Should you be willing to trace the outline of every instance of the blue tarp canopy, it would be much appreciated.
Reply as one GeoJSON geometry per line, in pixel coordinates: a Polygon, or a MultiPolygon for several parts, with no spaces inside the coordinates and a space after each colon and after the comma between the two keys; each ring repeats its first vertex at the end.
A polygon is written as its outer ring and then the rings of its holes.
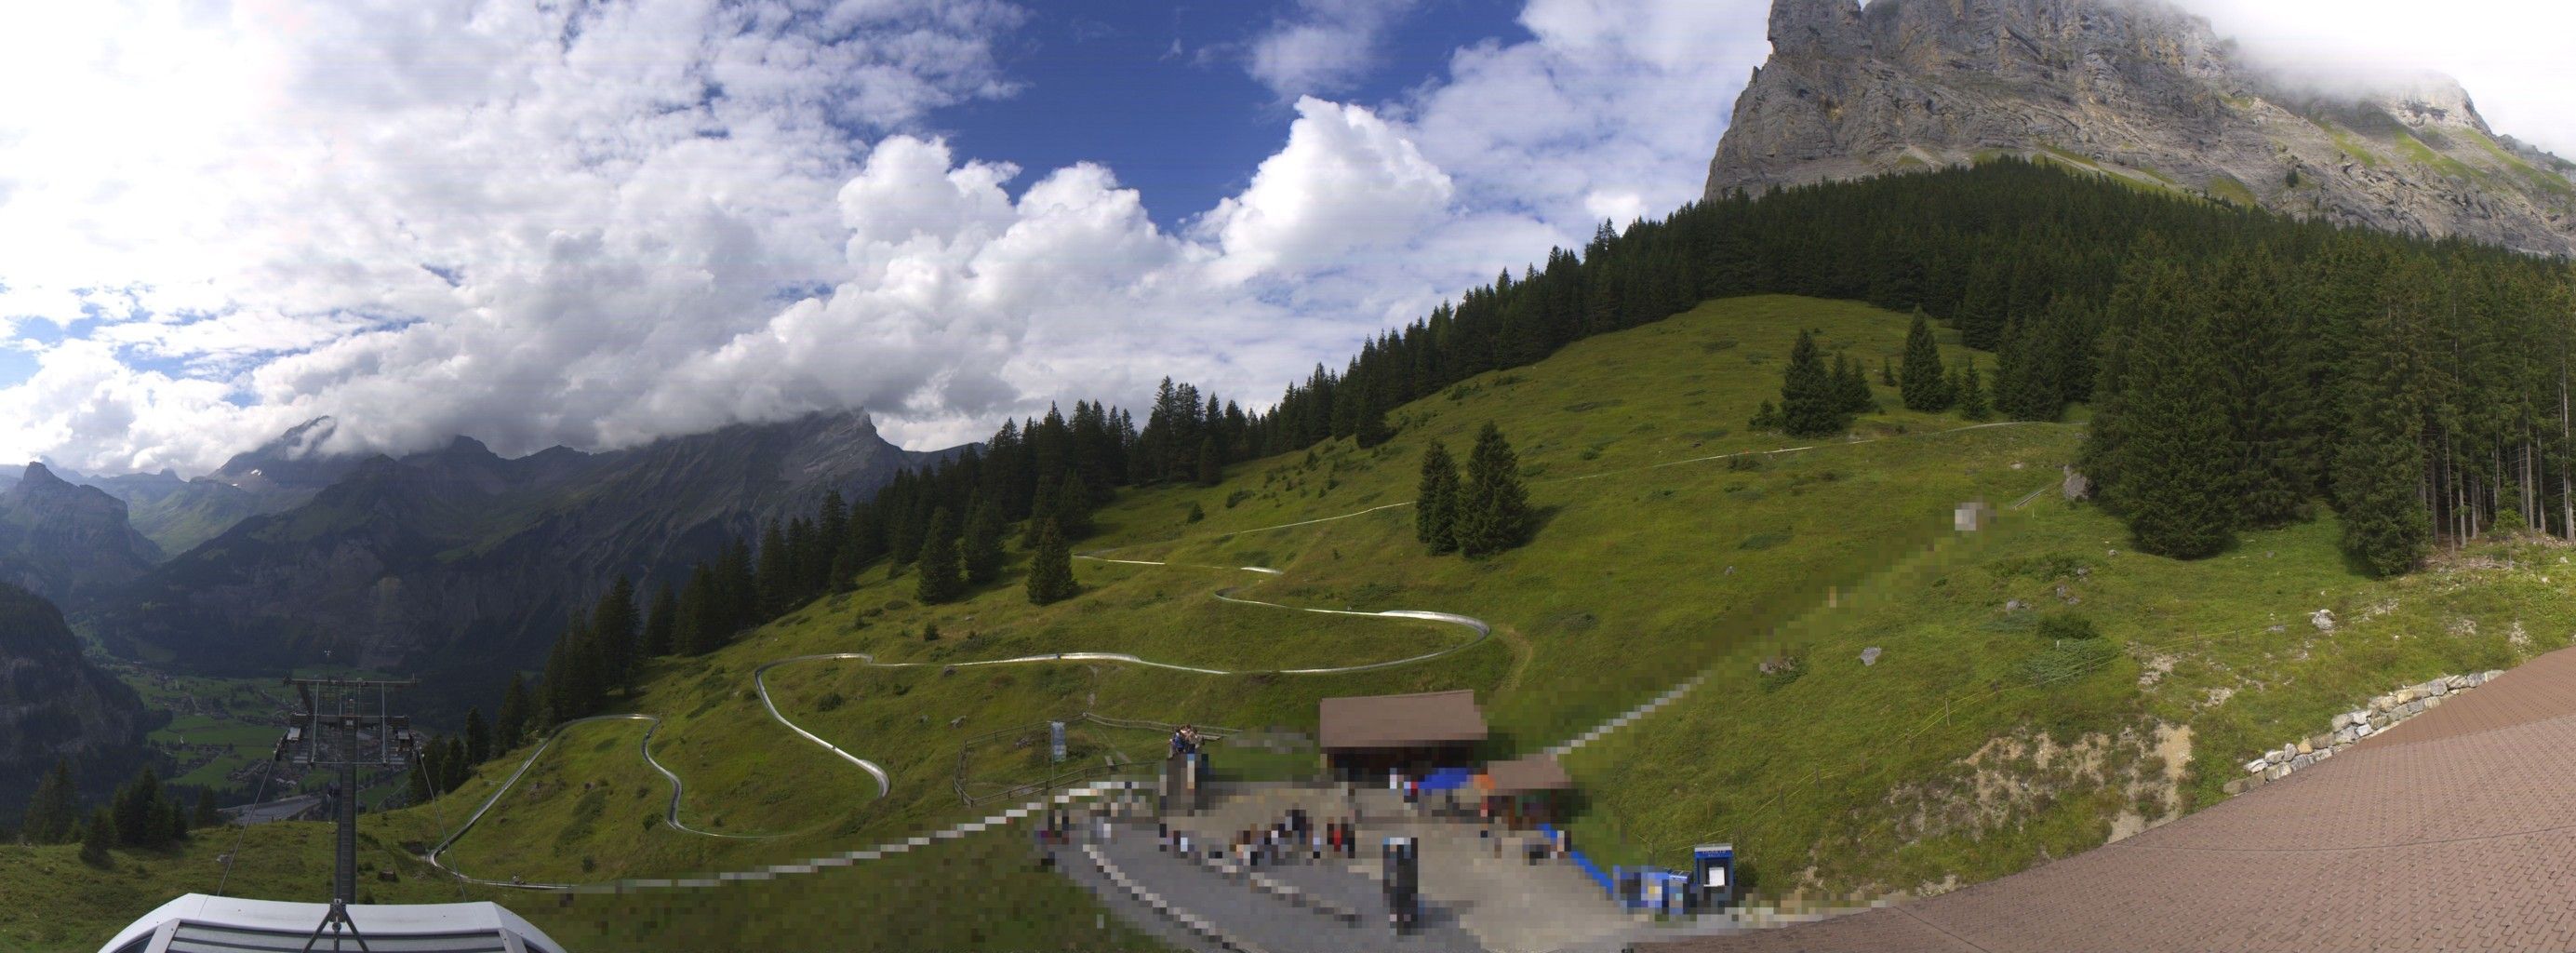
{"type": "Polygon", "coordinates": [[[1465,787],[1473,781],[1474,773],[1471,769],[1453,767],[1436,770],[1421,781],[1419,786],[1421,790],[1428,791],[1453,790],[1465,787]]]}

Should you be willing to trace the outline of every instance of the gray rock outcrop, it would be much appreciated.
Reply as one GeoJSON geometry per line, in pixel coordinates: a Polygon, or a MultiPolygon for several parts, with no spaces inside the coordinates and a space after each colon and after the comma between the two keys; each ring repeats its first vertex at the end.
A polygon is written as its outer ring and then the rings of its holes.
{"type": "Polygon", "coordinates": [[[2254,65],[2203,20],[2159,0],[1874,0],[1775,0],[1769,21],[1773,53],[1744,89],[1709,170],[1708,196],[1947,166],[2015,155],[2300,216],[2406,234],[2454,236],[2541,254],[2576,255],[2576,165],[2492,132],[2458,83],[2439,76],[2390,76],[2371,91],[2319,92],[2319,86],[2254,65]]]}
{"type": "Polygon", "coordinates": [[[93,487],[78,486],[60,479],[40,463],[29,463],[17,483],[0,493],[0,582],[16,585],[56,603],[83,600],[125,585],[149,570],[163,555],[158,547],[129,525],[127,504],[93,487]]]}

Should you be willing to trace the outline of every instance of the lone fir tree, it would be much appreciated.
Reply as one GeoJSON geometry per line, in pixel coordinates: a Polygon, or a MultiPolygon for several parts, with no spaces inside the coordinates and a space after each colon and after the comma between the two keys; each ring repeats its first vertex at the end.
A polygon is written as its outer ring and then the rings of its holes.
{"type": "Polygon", "coordinates": [[[1480,431],[1468,463],[1466,478],[1460,490],[1452,531],[1458,550],[1468,557],[1490,555],[1519,545],[1526,535],[1529,516],[1525,488],[1518,473],[1517,456],[1497,426],[1488,421],[1480,431]]]}
{"type": "Polygon", "coordinates": [[[1939,412],[1948,409],[1954,398],[1951,383],[1943,366],[1934,337],[1925,314],[1917,308],[1910,326],[1898,385],[1903,405],[1912,411],[1939,412]]]}
{"type": "Polygon", "coordinates": [[[1037,525],[1036,546],[1026,583],[1029,602],[1040,605],[1050,604],[1075,596],[1079,590],[1071,572],[1069,543],[1053,519],[1048,519],[1037,525]]]}
{"type": "Polygon", "coordinates": [[[1828,369],[1810,332],[1801,331],[1793,348],[1784,374],[1780,412],[1782,428],[1790,436],[1811,437],[1841,433],[1849,428],[1850,418],[1834,378],[1828,369]]]}

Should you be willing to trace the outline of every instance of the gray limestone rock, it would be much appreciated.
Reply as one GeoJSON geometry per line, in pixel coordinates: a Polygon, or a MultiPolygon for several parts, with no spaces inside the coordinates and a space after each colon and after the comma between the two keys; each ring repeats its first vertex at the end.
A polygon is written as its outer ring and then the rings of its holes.
{"type": "Polygon", "coordinates": [[[1933,168],[2014,155],[2341,224],[2409,234],[2458,237],[2540,254],[2576,253],[2576,199],[2567,162],[2491,131],[2459,84],[2441,76],[2385,75],[2376,92],[2330,95],[2246,61],[2203,20],[2161,0],[1873,0],[1775,0],[1770,17],[1771,58],[1748,81],[1711,163],[1706,196],[1933,168]]]}

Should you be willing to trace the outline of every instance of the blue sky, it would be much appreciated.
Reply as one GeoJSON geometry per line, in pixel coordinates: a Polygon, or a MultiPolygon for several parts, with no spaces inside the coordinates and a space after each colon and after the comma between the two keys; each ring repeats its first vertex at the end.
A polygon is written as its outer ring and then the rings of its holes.
{"type": "MultiPolygon", "coordinates": [[[[407,452],[468,434],[509,455],[561,444],[593,450],[826,409],[864,406],[898,443],[932,447],[983,437],[1001,420],[1081,397],[1134,405],[1166,374],[1259,408],[1318,362],[1339,364],[1365,339],[1557,246],[1580,246],[1600,221],[1659,216],[1696,197],[1737,91],[1765,56],[1767,0],[603,0],[582,6],[519,0],[88,0],[13,6],[0,21],[0,88],[48,90],[0,107],[0,461],[44,457],[89,473],[207,469],[307,418],[335,416],[331,451],[407,452]]],[[[2462,0],[2434,19],[2406,0],[2185,0],[2268,48],[2328,62],[2352,48],[2373,65],[2408,59],[2461,74],[2499,127],[2551,144],[2576,143],[2561,48],[2576,5],[2462,0]]]]}
{"type": "MultiPolygon", "coordinates": [[[[1258,163],[1280,147],[1293,112],[1285,99],[1249,74],[1242,61],[1261,33],[1297,10],[1289,3],[1201,2],[1167,6],[1150,3],[1055,4],[1034,9],[1027,23],[997,52],[997,61],[1024,86],[1013,96],[961,105],[931,116],[930,125],[944,130],[963,152],[1043,171],[1083,161],[1103,163],[1145,194],[1154,219],[1168,229],[1241,189],[1258,163]]],[[[1524,42],[1531,36],[1516,20],[1520,4],[1495,0],[1431,0],[1401,14],[1385,33],[1368,68],[1350,83],[1316,92],[1359,103],[1383,103],[1444,76],[1451,52],[1483,41],[1524,42]]]]}
{"type": "Polygon", "coordinates": [[[336,416],[333,450],[400,452],[470,434],[509,454],[560,444],[596,449],[837,407],[864,406],[899,443],[944,446],[1065,399],[1141,400],[1167,374],[1259,407],[1304,373],[1494,274],[1586,239],[1600,219],[1659,215],[1694,197],[1740,77],[1763,55],[1763,0],[1276,0],[1188,3],[979,0],[616,0],[577,8],[515,0],[283,0],[174,7],[145,0],[101,0],[16,11],[0,37],[0,82],[72,91],[0,110],[0,459],[44,456],[88,472],[205,468],[304,419],[336,416]]]}

